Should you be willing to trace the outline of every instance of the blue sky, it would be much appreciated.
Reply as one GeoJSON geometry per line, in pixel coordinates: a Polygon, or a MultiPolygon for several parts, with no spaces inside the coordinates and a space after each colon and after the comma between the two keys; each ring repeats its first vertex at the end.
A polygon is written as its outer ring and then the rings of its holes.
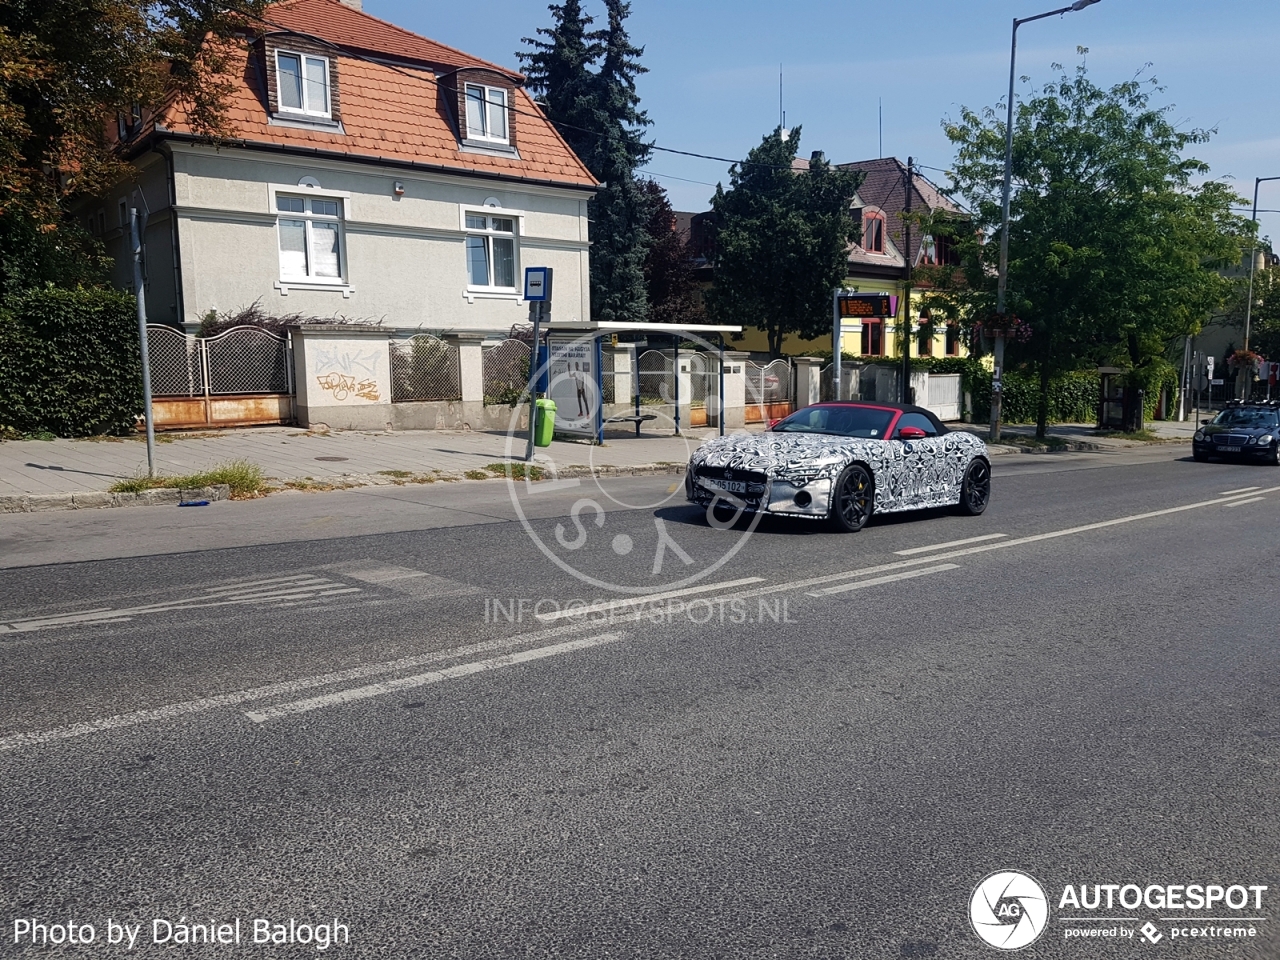
{"type": "MultiPolygon", "coordinates": [[[[740,157],[778,122],[778,63],[784,66],[787,125],[803,124],[802,154],[819,148],[837,162],[878,157],[877,106],[883,100],[884,153],[945,169],[953,155],[939,123],[961,107],[996,104],[1007,87],[1010,21],[1059,6],[1026,0],[916,0],[908,3],[802,0],[783,3],[745,0],[634,0],[629,26],[650,70],[639,86],[657,144],[724,157],[740,157]]],[[[1103,0],[1085,10],[1020,28],[1018,72],[1038,84],[1053,77],[1053,62],[1075,66],[1077,45],[1088,47],[1091,78],[1102,85],[1128,78],[1145,67],[1166,89],[1159,102],[1174,104],[1173,117],[1184,126],[1217,127],[1217,136],[1194,152],[1220,176],[1232,176],[1240,193],[1251,198],[1254,176],[1280,176],[1280,2],[1269,0],[1103,0]]],[[[496,0],[441,4],[410,0],[365,0],[365,11],[492,61],[514,66],[521,39],[550,22],[545,3],[534,0],[496,0]]],[[[726,164],[658,153],[648,165],[681,210],[706,210],[715,182],[726,179],[726,164]]],[[[1279,181],[1262,186],[1260,207],[1280,211],[1279,181]]],[[[1280,214],[1261,214],[1263,233],[1280,238],[1280,214]]],[[[602,17],[600,0],[583,0],[589,12],[602,17]]]]}

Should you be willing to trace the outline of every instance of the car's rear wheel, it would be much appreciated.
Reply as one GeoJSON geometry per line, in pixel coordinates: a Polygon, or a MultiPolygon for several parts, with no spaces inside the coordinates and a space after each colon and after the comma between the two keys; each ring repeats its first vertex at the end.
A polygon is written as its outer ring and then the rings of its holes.
{"type": "Polygon", "coordinates": [[[874,481],[868,469],[860,464],[852,464],[840,474],[833,489],[832,504],[829,520],[834,529],[845,532],[855,532],[861,529],[870,518],[874,508],[874,481]]]}
{"type": "Polygon", "coordinates": [[[961,512],[970,516],[978,516],[984,512],[989,502],[991,487],[991,476],[990,465],[984,459],[976,458],[970,464],[966,470],[962,484],[959,506],[961,512]]]}

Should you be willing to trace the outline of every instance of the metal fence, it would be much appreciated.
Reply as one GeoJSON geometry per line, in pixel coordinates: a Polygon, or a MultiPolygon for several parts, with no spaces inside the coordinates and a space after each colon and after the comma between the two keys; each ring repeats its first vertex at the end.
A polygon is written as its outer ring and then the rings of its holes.
{"type": "Polygon", "coordinates": [[[461,399],[461,370],[460,353],[457,347],[429,334],[422,334],[390,342],[390,364],[393,402],[422,401],[455,401],[461,399]]]}
{"type": "Polygon", "coordinates": [[[510,404],[516,402],[527,388],[530,369],[531,348],[526,342],[516,339],[506,339],[497,344],[484,348],[482,358],[483,396],[485,404],[510,404]]]}
{"type": "Polygon", "coordinates": [[[674,402],[675,390],[671,356],[660,350],[646,350],[638,359],[638,392],[642,403],[662,404],[674,402]]]}
{"type": "Polygon", "coordinates": [[[257,327],[236,327],[210,338],[198,338],[164,325],[147,325],[152,394],[157,397],[191,397],[293,393],[292,353],[289,336],[279,336],[257,327]]]}

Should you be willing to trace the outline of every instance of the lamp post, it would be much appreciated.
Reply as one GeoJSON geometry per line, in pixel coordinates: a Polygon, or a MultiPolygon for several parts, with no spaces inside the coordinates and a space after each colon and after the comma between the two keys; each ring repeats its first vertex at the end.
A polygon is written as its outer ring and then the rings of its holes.
{"type": "Polygon", "coordinates": [[[1007,108],[1006,145],[1003,185],[1001,233],[996,313],[1002,325],[996,332],[993,384],[991,410],[990,436],[993,441],[1000,440],[1000,429],[1002,390],[1001,380],[1004,357],[1006,300],[1008,265],[1010,201],[1011,187],[1017,31],[1020,25],[1042,19],[1084,9],[1100,0],[1078,0],[1068,6],[1030,17],[1013,20],[1009,87],[1007,108]]]}
{"type": "Polygon", "coordinates": [[[1280,180],[1280,176],[1256,178],[1251,219],[1255,226],[1255,236],[1250,255],[1248,291],[1244,330],[1244,351],[1249,349],[1252,295],[1256,265],[1257,245],[1257,229],[1258,203],[1259,187],[1262,182],[1280,180]]]}

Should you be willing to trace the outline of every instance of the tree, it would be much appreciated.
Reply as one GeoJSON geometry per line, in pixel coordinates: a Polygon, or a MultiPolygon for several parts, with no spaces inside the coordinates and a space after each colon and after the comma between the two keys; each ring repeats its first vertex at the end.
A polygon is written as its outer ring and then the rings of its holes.
{"type": "Polygon", "coordinates": [[[859,226],[850,215],[850,206],[864,175],[836,168],[815,152],[807,172],[797,173],[791,168],[800,144],[801,130],[798,126],[784,139],[778,128],[750,151],[745,161],[730,168],[730,189],[718,185],[712,203],[716,221],[715,284],[705,297],[709,314],[716,322],[754,324],[766,330],[771,355],[780,357],[786,333],[813,339],[830,331],[832,292],[847,274],[848,246],[859,238],[859,226]]]}
{"type": "Polygon", "coordinates": [[[65,222],[66,202],[75,195],[98,193],[127,176],[130,170],[115,151],[107,129],[118,113],[147,115],[169,97],[182,103],[196,132],[215,137],[227,133],[228,48],[248,18],[261,14],[267,0],[42,0],[0,3],[0,221],[0,259],[34,264],[33,269],[4,271],[7,287],[46,279],[51,263],[101,255],[93,242],[65,222]]]}
{"type": "Polygon", "coordinates": [[[650,317],[655,323],[699,323],[705,317],[699,305],[687,237],[678,231],[676,216],[666,192],[656,181],[649,179],[641,182],[651,209],[646,231],[651,239],[644,266],[650,317]]]}
{"type": "MultiPolygon", "coordinates": [[[[1250,349],[1271,361],[1280,361],[1280,268],[1272,266],[1256,270],[1253,281],[1253,304],[1250,313],[1250,349]]],[[[1228,313],[1229,319],[1243,332],[1246,301],[1248,297],[1248,277],[1237,280],[1236,293],[1228,313]]]]}
{"type": "Polygon", "coordinates": [[[568,144],[584,162],[596,144],[596,114],[594,78],[591,68],[602,52],[596,34],[587,32],[594,19],[584,13],[579,0],[566,0],[563,4],[551,5],[552,23],[551,28],[538,28],[537,33],[550,39],[546,41],[525,37],[522,41],[531,49],[518,52],[517,57],[524,65],[527,87],[540,96],[546,114],[568,144]]]}
{"type": "MultiPolygon", "coordinates": [[[[1151,105],[1157,82],[1134,79],[1103,89],[1090,82],[1082,64],[1073,76],[1064,75],[1018,106],[1015,118],[1008,282],[1008,310],[1032,328],[1029,342],[1011,344],[1010,361],[1028,365],[1040,378],[1037,436],[1045,435],[1050,380],[1059,373],[1100,362],[1129,366],[1131,385],[1152,387],[1171,374],[1164,356],[1169,340],[1196,332],[1206,316],[1222,306],[1230,285],[1216,269],[1237,259],[1247,226],[1230,208],[1242,201],[1221,181],[1191,182],[1208,174],[1207,164],[1183,155],[1189,146],[1207,141],[1210,131],[1177,129],[1168,119],[1168,109],[1151,105]]],[[[976,226],[993,242],[983,243],[974,236],[962,245],[972,315],[992,326],[1005,140],[1003,109],[985,108],[980,114],[964,107],[959,122],[944,122],[944,130],[957,149],[952,182],[974,211],[976,226]]]]}
{"type": "Polygon", "coordinates": [[[648,315],[644,262],[650,238],[645,226],[650,215],[647,193],[633,173],[651,153],[642,132],[651,123],[640,107],[635,80],[647,70],[638,62],[644,51],[631,43],[625,24],[631,5],[623,0],[606,0],[607,26],[600,31],[586,32],[591,20],[574,0],[550,7],[554,26],[538,31],[551,41],[525,40],[534,49],[517,54],[530,67],[529,86],[545,100],[548,116],[602,186],[589,205],[592,247],[590,261],[592,318],[598,320],[644,320],[648,315]],[[597,71],[588,69],[598,61],[597,71]]]}

